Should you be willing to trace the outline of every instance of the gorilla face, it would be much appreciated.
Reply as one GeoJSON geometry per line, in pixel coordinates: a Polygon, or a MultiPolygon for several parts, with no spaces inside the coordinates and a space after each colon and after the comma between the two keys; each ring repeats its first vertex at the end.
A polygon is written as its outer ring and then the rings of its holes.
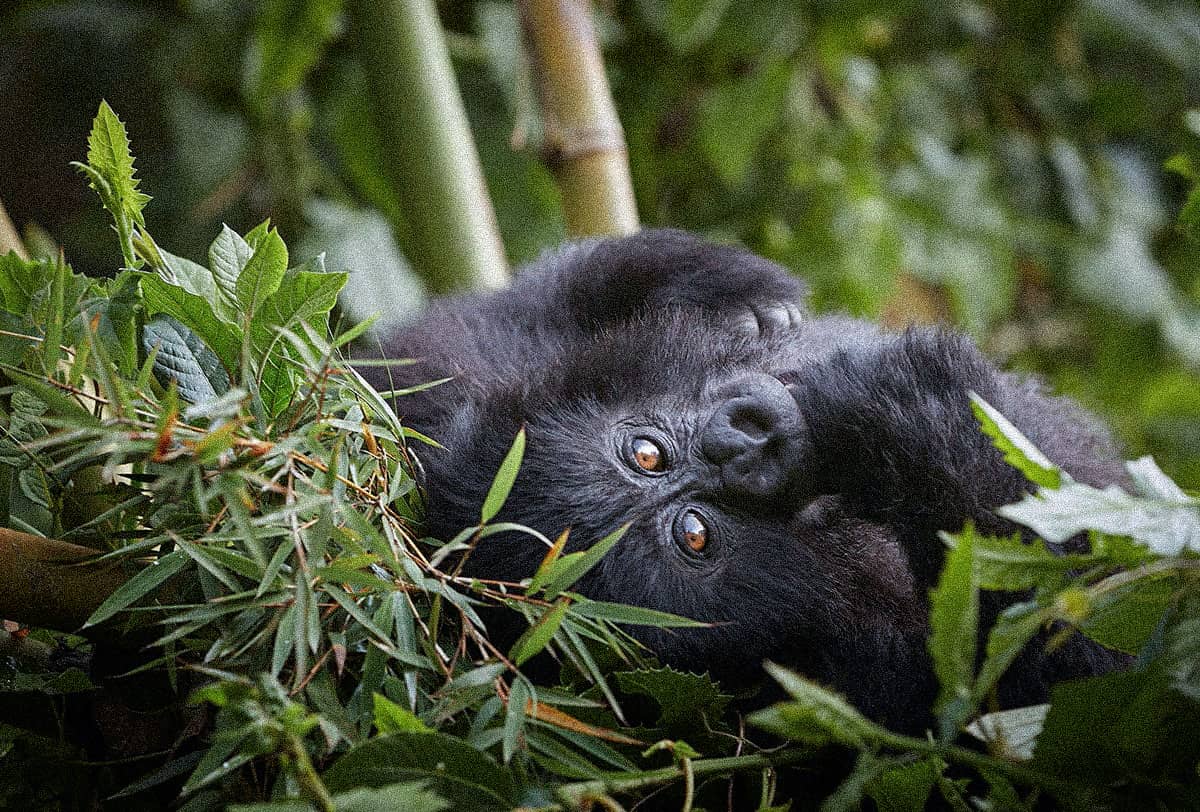
{"type": "MultiPolygon", "coordinates": [[[[498,386],[471,402],[439,437],[446,450],[421,454],[426,469],[431,534],[446,539],[475,521],[491,480],[516,430],[525,425],[528,443],[522,468],[499,520],[522,523],[551,537],[570,527],[569,550],[585,549],[620,526],[631,525],[622,540],[576,588],[590,597],[659,609],[714,624],[712,628],[680,630],[630,629],[666,662],[680,668],[709,671],[728,682],[746,681],[767,657],[825,672],[829,638],[840,635],[839,650],[863,635],[919,633],[921,617],[902,549],[884,528],[844,515],[837,497],[816,497],[806,480],[805,465],[812,453],[808,427],[794,397],[796,373],[783,368],[807,352],[802,330],[786,337],[739,332],[703,336],[707,325],[687,311],[669,310],[640,318],[634,330],[599,335],[548,360],[540,378],[498,386]]],[[[546,551],[533,537],[514,533],[487,537],[471,556],[468,573],[514,581],[532,575],[546,551]]]]}

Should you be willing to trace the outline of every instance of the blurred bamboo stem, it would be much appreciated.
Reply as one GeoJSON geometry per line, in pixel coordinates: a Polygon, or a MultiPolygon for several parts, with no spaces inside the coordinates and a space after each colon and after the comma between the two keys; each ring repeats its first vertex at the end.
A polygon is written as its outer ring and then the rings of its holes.
{"type": "Polygon", "coordinates": [[[403,206],[404,228],[397,231],[408,238],[402,248],[434,293],[460,289],[503,286],[508,280],[508,268],[496,221],[434,3],[430,0],[351,0],[348,8],[357,36],[360,61],[367,75],[372,95],[369,101],[380,128],[383,147],[403,206]]]}
{"type": "Polygon", "coordinates": [[[22,239],[5,209],[1,200],[0,203],[0,256],[14,251],[21,259],[28,261],[29,257],[22,239]]]}
{"type": "Polygon", "coordinates": [[[95,562],[96,550],[0,527],[0,617],[37,627],[76,632],[87,619],[129,576],[123,565],[113,561],[95,562]]]}
{"type": "Polygon", "coordinates": [[[610,91],[587,0],[518,0],[517,5],[544,120],[543,158],[556,177],[561,190],[568,231],[572,236],[632,233],[639,225],[623,134],[610,91]]]}

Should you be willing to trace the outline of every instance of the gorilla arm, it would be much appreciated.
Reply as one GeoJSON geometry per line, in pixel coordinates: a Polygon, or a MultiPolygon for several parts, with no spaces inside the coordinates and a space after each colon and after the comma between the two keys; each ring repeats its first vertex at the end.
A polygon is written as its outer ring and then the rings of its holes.
{"type": "Polygon", "coordinates": [[[1018,500],[1033,487],[1003,457],[979,427],[970,407],[969,392],[974,391],[1002,412],[1055,462],[1079,479],[1100,485],[1120,480],[1120,468],[1109,454],[1107,438],[1082,412],[1065,401],[1046,397],[1036,384],[997,371],[966,337],[929,329],[911,329],[903,334],[883,336],[877,344],[834,352],[830,359],[803,370],[793,391],[816,451],[804,465],[809,494],[830,493],[842,495],[849,513],[893,528],[905,549],[919,583],[930,585],[940,570],[944,550],[936,531],[957,531],[969,520],[985,532],[1011,533],[1012,528],[993,513],[995,508],[1018,500]]]}

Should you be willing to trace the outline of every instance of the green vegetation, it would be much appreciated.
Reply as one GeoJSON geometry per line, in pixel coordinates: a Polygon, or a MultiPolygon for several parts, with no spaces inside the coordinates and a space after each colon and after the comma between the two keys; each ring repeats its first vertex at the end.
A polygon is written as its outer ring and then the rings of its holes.
{"type": "MultiPolygon", "coordinates": [[[[1128,464],[1130,491],[1090,489],[1059,471],[985,403],[975,404],[982,427],[1039,491],[1003,513],[1049,542],[1087,532],[1091,552],[1054,557],[1043,545],[964,532],[945,538],[951,552],[932,600],[930,649],[940,684],[936,731],[922,740],[885,731],[819,686],[774,668],[790,699],[741,721],[708,678],[662,669],[622,631],[622,624],[689,625],[688,619],[585,599],[570,589],[622,532],[581,553],[522,527],[549,550],[536,576],[520,585],[463,578],[455,557],[504,525],[493,523],[523,458],[524,435],[517,435],[475,526],[451,540],[423,539],[409,444],[435,442],[404,427],[342,358],[370,321],[345,326],[335,304],[353,269],[379,271],[361,299],[395,298],[400,311],[421,299],[407,265],[411,206],[389,183],[383,135],[365,111],[367,61],[341,3],[276,0],[262,4],[23,2],[0,14],[26,44],[45,45],[81,31],[117,70],[113,96],[129,96],[155,157],[141,191],[125,126],[105,103],[94,120],[81,173],[20,185],[20,173],[0,171],[0,196],[18,223],[50,226],[66,258],[37,227],[25,233],[32,260],[0,256],[0,528],[0,551],[45,541],[47,584],[41,599],[6,583],[0,616],[33,628],[0,632],[0,807],[157,809],[180,797],[185,809],[574,809],[627,807],[652,794],[654,808],[781,808],[773,787],[785,764],[821,770],[851,754],[825,808],[917,809],[932,797],[954,808],[1195,808],[1200,805],[1200,502],[1186,491],[1200,483],[1200,199],[1200,127],[1194,110],[1200,11],[1135,3],[839,3],[798,10],[786,2],[622,4],[599,19],[643,218],[742,239],[812,279],[816,305],[890,317],[944,311],[996,352],[1042,373],[1110,418],[1134,454],[1153,451],[1174,479],[1146,456],[1128,464]],[[1034,634],[1069,627],[1138,658],[1129,672],[1059,685],[1049,705],[992,713],[995,683],[1034,634]],[[524,614],[530,629],[506,652],[493,648],[477,615],[481,601],[499,601],[524,614]],[[991,590],[1027,593],[989,629],[978,629],[980,596],[991,590]],[[547,650],[563,665],[558,685],[534,684],[519,669],[547,650]],[[765,730],[783,746],[760,750],[765,730]],[[66,201],[38,211],[28,199],[66,201]]],[[[548,173],[514,142],[539,142],[510,5],[479,1],[447,9],[451,48],[510,258],[524,260],[563,234],[548,173]]],[[[17,143],[25,117],[14,115],[0,152],[17,143]]],[[[32,104],[16,91],[1,94],[15,115],[32,104]]],[[[24,92],[40,92],[53,77],[43,70],[24,92]]]]}

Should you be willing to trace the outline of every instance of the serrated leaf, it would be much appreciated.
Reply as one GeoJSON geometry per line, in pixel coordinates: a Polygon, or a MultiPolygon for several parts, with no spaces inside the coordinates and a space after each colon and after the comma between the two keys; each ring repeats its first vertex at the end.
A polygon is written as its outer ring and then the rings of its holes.
{"type": "Polygon", "coordinates": [[[974,560],[974,530],[969,527],[958,535],[956,545],[947,555],[938,585],[930,594],[930,634],[928,646],[941,689],[935,707],[939,714],[942,740],[951,741],[972,711],[971,690],[974,674],[978,616],[978,588],[974,560]]]}
{"type": "Polygon", "coordinates": [[[255,314],[264,303],[279,287],[287,270],[288,256],[287,249],[277,231],[272,229],[263,236],[235,283],[235,293],[244,318],[248,321],[252,321],[255,314]]]}
{"type": "Polygon", "coordinates": [[[138,180],[135,176],[134,160],[125,126],[106,101],[102,101],[94,121],[88,140],[87,163],[103,176],[110,186],[112,193],[124,212],[135,224],[145,227],[141,212],[151,198],[138,190],[138,180]]]}
{"type": "Polygon", "coordinates": [[[148,353],[157,350],[154,359],[154,374],[165,387],[172,380],[177,382],[179,395],[190,404],[205,404],[228,391],[230,383],[228,375],[216,354],[203,343],[196,334],[174,318],[160,314],[145,324],[143,331],[143,348],[148,353]]]}
{"type": "Polygon", "coordinates": [[[181,570],[189,562],[189,558],[181,552],[177,551],[168,554],[145,567],[110,595],[92,614],[84,625],[85,628],[99,624],[141,599],[181,570]]]}
{"type": "Polygon", "coordinates": [[[693,732],[706,731],[718,726],[732,697],[723,693],[718,685],[706,675],[681,672],[668,667],[619,672],[613,676],[622,693],[643,695],[657,702],[659,713],[654,725],[668,736],[693,738],[693,732]]]}
{"type": "Polygon", "coordinates": [[[1002,516],[1030,528],[1048,541],[1061,542],[1087,530],[1096,530],[1108,534],[1130,536],[1160,555],[1171,556],[1180,554],[1183,550],[1200,551],[1200,503],[1193,499],[1182,501],[1140,498],[1131,495],[1114,486],[1099,489],[1077,482],[1070,482],[1055,490],[1043,490],[1015,504],[996,509],[1002,516]]]}
{"type": "Polygon", "coordinates": [[[517,434],[512,445],[500,465],[481,508],[481,524],[485,524],[497,515],[507,499],[515,480],[523,458],[526,436],[524,427],[517,434]]]}
{"type": "Polygon", "coordinates": [[[546,612],[520,636],[510,649],[509,657],[518,667],[543,650],[557,631],[567,613],[570,604],[569,600],[562,599],[546,612]]]}
{"type": "Polygon", "coordinates": [[[971,408],[980,424],[982,431],[990,437],[1007,462],[1021,472],[1030,481],[1042,487],[1058,488],[1063,480],[1062,472],[1002,414],[975,393],[970,392],[971,408]]]}

